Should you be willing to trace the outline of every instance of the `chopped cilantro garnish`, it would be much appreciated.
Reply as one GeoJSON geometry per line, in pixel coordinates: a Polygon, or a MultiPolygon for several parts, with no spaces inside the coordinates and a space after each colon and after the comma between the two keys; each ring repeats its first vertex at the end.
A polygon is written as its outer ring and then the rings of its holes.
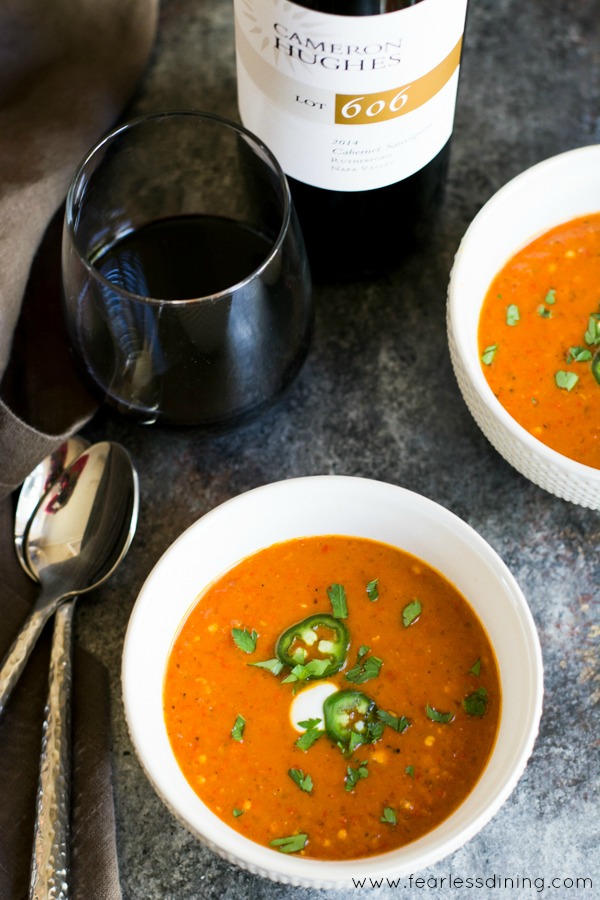
{"type": "Polygon", "coordinates": [[[348,615],[346,596],[344,585],[334,583],[329,587],[327,591],[332,607],[333,614],[335,618],[345,619],[348,615]]]}
{"type": "Polygon", "coordinates": [[[303,728],[308,730],[314,728],[322,722],[321,718],[312,718],[298,722],[298,725],[303,728]]]}
{"type": "Polygon", "coordinates": [[[394,809],[390,807],[384,807],[383,814],[380,820],[381,822],[393,825],[397,825],[397,819],[396,814],[394,809]]]}
{"type": "Polygon", "coordinates": [[[600,344],[600,313],[592,313],[589,318],[588,321],[587,329],[584,336],[585,342],[590,346],[600,344]]]}
{"type": "Polygon", "coordinates": [[[382,736],[384,731],[385,725],[381,720],[377,722],[371,722],[367,723],[367,727],[368,743],[374,743],[379,740],[382,736]]]}
{"type": "Polygon", "coordinates": [[[591,351],[581,346],[573,346],[569,348],[566,358],[567,363],[576,362],[582,362],[589,361],[592,357],[591,351]]]}
{"type": "Polygon", "coordinates": [[[308,839],[308,835],[305,832],[293,835],[274,839],[270,841],[270,845],[285,853],[293,853],[303,850],[307,843],[308,839]]]}
{"type": "Polygon", "coordinates": [[[434,722],[442,724],[450,723],[454,718],[454,712],[441,712],[427,704],[426,707],[426,713],[428,718],[434,722]]]}
{"type": "Polygon", "coordinates": [[[234,807],[232,811],[233,816],[236,818],[241,816],[244,812],[244,810],[239,808],[234,807]]]}
{"type": "Polygon", "coordinates": [[[321,677],[331,664],[331,658],[315,658],[304,664],[299,664],[293,667],[288,676],[283,679],[281,683],[292,683],[298,681],[306,681],[312,678],[317,678],[321,677]]]}
{"type": "Polygon", "coordinates": [[[370,601],[372,602],[376,601],[379,597],[378,586],[378,579],[374,579],[367,584],[366,589],[367,594],[370,601]]]}
{"type": "Polygon", "coordinates": [[[231,731],[231,735],[234,740],[240,742],[243,740],[243,735],[246,721],[242,715],[238,715],[236,719],[233,727],[231,731]]]}
{"type": "Polygon", "coordinates": [[[231,633],[236,646],[245,653],[252,653],[256,648],[256,644],[258,635],[255,630],[250,631],[247,629],[233,628],[231,633]]]}
{"type": "Polygon", "coordinates": [[[493,344],[486,347],[483,352],[481,356],[481,361],[486,365],[491,365],[494,359],[498,349],[498,344],[493,344]]]}
{"type": "Polygon", "coordinates": [[[369,646],[363,645],[359,648],[357,656],[357,662],[345,675],[346,680],[356,684],[362,684],[374,678],[378,677],[381,667],[383,664],[383,660],[375,656],[366,656],[370,651],[369,646]]]}
{"type": "MultiPolygon", "coordinates": [[[[315,726],[311,726],[296,740],[295,745],[300,749],[305,752],[324,734],[323,730],[315,726]]],[[[308,720],[312,722],[316,720],[308,720]]]]}
{"type": "Polygon", "coordinates": [[[573,372],[570,372],[562,370],[558,370],[555,374],[555,382],[558,388],[568,391],[571,391],[575,386],[579,380],[579,376],[573,372]]]}
{"type": "Polygon", "coordinates": [[[368,732],[363,734],[354,730],[351,730],[350,737],[347,747],[339,741],[338,745],[344,754],[352,755],[357,748],[369,740],[368,732]]]}
{"type": "Polygon", "coordinates": [[[478,676],[480,675],[481,667],[481,661],[479,657],[474,663],[469,670],[469,674],[474,674],[472,675],[478,676]]]}
{"type": "Polygon", "coordinates": [[[313,788],[313,782],[311,777],[309,774],[305,774],[302,769],[292,768],[287,771],[289,775],[302,791],[309,793],[311,793],[313,788]]]}
{"type": "Polygon", "coordinates": [[[402,611],[402,619],[404,627],[408,627],[418,619],[422,611],[422,606],[419,600],[415,598],[404,607],[402,611]]]}
{"type": "Polygon", "coordinates": [[[251,663],[248,663],[248,665],[259,668],[263,668],[270,672],[274,675],[279,675],[284,667],[283,663],[277,658],[273,658],[268,660],[251,663]]]}
{"type": "Polygon", "coordinates": [[[345,780],[345,791],[352,791],[360,779],[368,778],[369,773],[367,767],[369,761],[362,761],[354,768],[348,765],[345,780]]]}
{"type": "Polygon", "coordinates": [[[401,733],[409,727],[410,723],[408,719],[404,716],[398,717],[382,709],[378,709],[377,714],[381,722],[399,733],[401,733]]]}
{"type": "Polygon", "coordinates": [[[405,767],[405,772],[409,777],[414,778],[414,767],[413,765],[409,765],[405,767]]]}
{"type": "Polygon", "coordinates": [[[515,326],[519,322],[520,318],[519,307],[515,304],[510,304],[506,310],[506,324],[510,326],[515,326]]]}
{"type": "Polygon", "coordinates": [[[486,689],[480,686],[478,689],[463,699],[463,706],[468,715],[475,716],[483,716],[486,711],[488,699],[488,694],[486,689]]]}

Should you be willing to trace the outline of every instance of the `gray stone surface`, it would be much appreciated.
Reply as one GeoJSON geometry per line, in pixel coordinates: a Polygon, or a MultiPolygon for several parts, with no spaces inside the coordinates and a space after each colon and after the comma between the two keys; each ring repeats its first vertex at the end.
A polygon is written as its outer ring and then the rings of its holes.
{"type": "MultiPolygon", "coordinates": [[[[429,246],[395,274],[366,284],[316,288],[317,322],[313,346],[303,372],[282,401],[258,421],[233,434],[209,440],[135,426],[102,413],[88,430],[89,437],[119,440],[130,450],[140,471],[142,495],[139,530],[128,559],[107,585],[77,610],[77,639],[105,661],[112,678],[115,789],[122,884],[126,900],[281,898],[316,900],[320,892],[281,886],[247,874],[200,846],[164,808],[139,767],[125,728],[119,681],[122,645],[128,618],[138,591],[155,562],[182,530],[215,505],[254,486],[293,476],[318,473],[358,474],[406,486],[446,506],[476,528],[509,565],[528,599],[540,634],[546,673],[545,704],[540,733],[530,764],[509,801],[478,836],[456,854],[421,874],[430,881],[423,889],[402,885],[335,893],[330,896],[481,898],[510,897],[590,898],[600,894],[598,807],[598,706],[600,687],[597,664],[600,516],[547,495],[511,469],[482,437],[464,405],[452,373],[445,337],[445,294],[453,256],[468,222],[495,190],[525,167],[556,153],[600,140],[600,9],[597,0],[529,0],[471,0],[450,176],[443,215],[429,246]],[[448,888],[448,876],[488,880],[483,888],[448,888]],[[572,886],[568,879],[594,878],[594,889],[572,886]],[[515,889],[497,886],[504,878],[514,878],[515,889]],[[568,880],[560,887],[547,886],[551,878],[568,880]]],[[[130,111],[135,114],[169,108],[195,107],[237,118],[232,6],[224,0],[163,0],[157,48],[130,111]]]]}

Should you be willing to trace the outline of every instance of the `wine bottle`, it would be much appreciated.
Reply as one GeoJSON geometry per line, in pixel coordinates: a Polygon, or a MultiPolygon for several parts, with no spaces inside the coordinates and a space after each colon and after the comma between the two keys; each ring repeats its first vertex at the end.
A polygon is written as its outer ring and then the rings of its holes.
{"type": "Polygon", "coordinates": [[[238,105],[243,124],[271,147],[287,175],[315,277],[320,280],[372,276],[400,260],[430,229],[443,195],[455,109],[467,0],[235,0],[238,105]]]}

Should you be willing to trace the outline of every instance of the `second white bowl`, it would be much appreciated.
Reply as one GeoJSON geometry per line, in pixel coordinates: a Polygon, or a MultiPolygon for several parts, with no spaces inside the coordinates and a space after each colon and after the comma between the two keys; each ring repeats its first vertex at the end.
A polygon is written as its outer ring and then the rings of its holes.
{"type": "Polygon", "coordinates": [[[482,371],[478,343],[478,329],[481,306],[494,277],[517,251],[543,233],[557,225],[583,215],[600,212],[600,144],[566,152],[535,165],[506,184],[482,208],[466,231],[456,255],[449,283],[447,314],[448,341],[452,362],[459,386],[467,406],[484,434],[500,454],[523,475],[542,488],[564,499],[595,509],[600,509],[600,470],[569,459],[539,441],[513,419],[493,394],[482,371]]]}

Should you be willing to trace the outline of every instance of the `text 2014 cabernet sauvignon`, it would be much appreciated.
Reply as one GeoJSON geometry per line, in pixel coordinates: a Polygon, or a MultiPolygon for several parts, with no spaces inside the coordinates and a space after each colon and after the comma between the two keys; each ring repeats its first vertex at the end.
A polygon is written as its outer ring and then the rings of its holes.
{"type": "Polygon", "coordinates": [[[408,247],[427,232],[441,200],[454,118],[467,0],[235,0],[238,99],[241,121],[273,150],[288,177],[313,269],[318,278],[373,274],[402,257],[408,247]]]}

